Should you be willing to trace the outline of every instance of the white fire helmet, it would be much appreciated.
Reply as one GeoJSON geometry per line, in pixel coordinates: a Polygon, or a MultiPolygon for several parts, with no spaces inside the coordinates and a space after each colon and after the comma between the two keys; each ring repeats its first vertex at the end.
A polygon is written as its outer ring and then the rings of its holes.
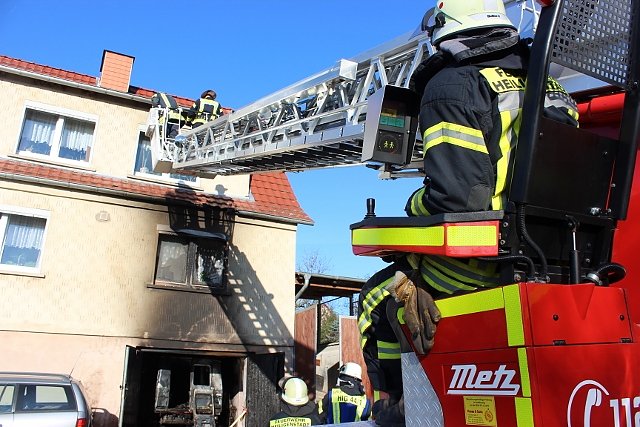
{"type": "Polygon", "coordinates": [[[502,0],[436,0],[436,4],[434,9],[433,16],[436,23],[432,26],[427,26],[427,22],[423,22],[423,30],[430,31],[431,39],[431,43],[435,46],[444,38],[460,33],[480,28],[507,27],[516,29],[506,14],[504,4],[502,0]]]}
{"type": "Polygon", "coordinates": [[[341,366],[339,372],[339,376],[346,375],[357,379],[362,380],[362,369],[360,365],[352,362],[348,362],[341,366]]]}
{"type": "Polygon", "coordinates": [[[285,381],[281,397],[283,401],[292,405],[297,406],[302,406],[309,402],[307,384],[301,379],[296,377],[292,377],[285,381]]]}

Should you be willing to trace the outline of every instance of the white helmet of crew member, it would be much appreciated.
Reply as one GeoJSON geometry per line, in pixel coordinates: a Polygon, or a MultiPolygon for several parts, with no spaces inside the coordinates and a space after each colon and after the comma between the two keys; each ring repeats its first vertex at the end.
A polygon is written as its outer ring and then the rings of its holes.
{"type": "MultiPolygon", "coordinates": [[[[347,362],[339,368],[338,379],[338,386],[345,377],[351,377],[362,381],[362,369],[360,365],[356,363],[351,362],[347,362]]],[[[348,380],[343,382],[350,382],[348,380]]]]}
{"type": "Polygon", "coordinates": [[[301,379],[296,377],[292,377],[285,380],[283,386],[283,390],[281,396],[282,400],[289,404],[296,406],[303,406],[309,402],[308,391],[306,383],[301,379]]]}
{"type": "Polygon", "coordinates": [[[477,29],[486,28],[506,27],[516,29],[506,14],[504,4],[502,0],[436,0],[436,5],[433,11],[433,15],[428,12],[423,21],[422,27],[423,31],[429,31],[431,38],[431,43],[435,46],[445,38],[464,32],[477,29]],[[435,24],[430,26],[426,22],[430,16],[434,16],[435,24]]]}

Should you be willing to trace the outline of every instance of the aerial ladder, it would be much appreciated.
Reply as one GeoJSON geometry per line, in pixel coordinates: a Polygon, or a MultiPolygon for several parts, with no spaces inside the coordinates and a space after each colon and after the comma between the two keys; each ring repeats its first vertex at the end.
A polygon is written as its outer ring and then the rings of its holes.
{"type": "MultiPolygon", "coordinates": [[[[434,52],[425,33],[410,32],[352,58],[339,60],[334,66],[194,129],[184,131],[175,139],[164,138],[161,132],[156,132],[158,109],[151,109],[147,134],[151,139],[154,169],[158,172],[192,173],[201,176],[232,175],[282,170],[291,171],[356,164],[368,161],[362,155],[368,97],[386,86],[407,87],[411,75],[420,62],[434,52]]],[[[505,0],[510,16],[524,34],[533,34],[539,16],[539,7],[531,0],[505,0]]],[[[376,165],[381,169],[382,177],[391,177],[403,171],[410,171],[418,162],[400,167],[389,165],[376,165]]],[[[569,81],[585,77],[574,74],[558,77],[570,89],[569,81]]],[[[421,156],[421,144],[418,140],[413,149],[412,156],[417,161],[421,156]]]]}
{"type": "MultiPolygon", "coordinates": [[[[376,217],[374,200],[368,201],[364,220],[351,225],[353,252],[364,257],[413,252],[458,257],[482,257],[500,261],[504,286],[438,300],[442,316],[433,350],[427,357],[410,352],[402,355],[407,426],[447,426],[640,427],[640,291],[630,279],[639,280],[637,255],[639,174],[634,175],[640,122],[640,0],[544,0],[541,7],[526,1],[506,1],[507,10],[523,35],[536,31],[523,108],[523,116],[508,204],[503,211],[472,212],[405,218],[376,217]],[[609,132],[571,128],[542,118],[541,102],[547,75],[551,73],[572,93],[580,92],[587,107],[600,97],[608,101],[621,94],[620,122],[609,132]],[[471,244],[468,236],[483,236],[471,244]],[[626,267],[613,261],[624,258],[626,267]]],[[[198,128],[185,132],[171,142],[157,138],[149,121],[157,168],[208,176],[295,170],[364,163],[375,166],[383,178],[421,175],[421,140],[416,134],[417,102],[406,89],[411,72],[432,49],[424,34],[408,34],[354,58],[198,128]]]]}

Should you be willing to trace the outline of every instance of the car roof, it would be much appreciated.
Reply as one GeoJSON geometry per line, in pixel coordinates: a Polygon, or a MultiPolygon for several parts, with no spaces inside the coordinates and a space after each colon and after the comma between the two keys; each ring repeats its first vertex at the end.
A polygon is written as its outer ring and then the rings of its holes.
{"type": "Polygon", "coordinates": [[[27,383],[47,383],[68,384],[77,381],[67,374],[52,373],[30,372],[10,372],[0,371],[0,382],[27,383]]]}

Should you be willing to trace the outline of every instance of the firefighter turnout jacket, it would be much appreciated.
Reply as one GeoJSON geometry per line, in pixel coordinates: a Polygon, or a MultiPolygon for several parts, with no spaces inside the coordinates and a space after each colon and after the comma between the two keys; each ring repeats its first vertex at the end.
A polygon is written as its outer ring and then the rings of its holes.
{"type": "Polygon", "coordinates": [[[194,102],[190,110],[189,115],[191,125],[194,127],[200,126],[208,121],[213,120],[222,115],[222,108],[218,102],[209,98],[200,98],[194,102]]]}
{"type": "Polygon", "coordinates": [[[282,410],[271,418],[269,424],[270,427],[303,427],[323,424],[317,410],[316,405],[312,402],[308,402],[304,405],[300,406],[296,406],[283,402],[281,408],[282,410]]]}
{"type": "Polygon", "coordinates": [[[180,123],[182,117],[180,112],[179,107],[174,97],[165,93],[158,92],[153,95],[151,99],[152,107],[167,108],[167,121],[170,123],[180,123]]]}
{"type": "Polygon", "coordinates": [[[330,424],[368,420],[371,412],[371,405],[364,391],[360,382],[358,380],[358,384],[344,384],[329,390],[323,399],[319,406],[320,416],[323,418],[324,424],[330,424]]]}
{"type": "MultiPolygon", "coordinates": [[[[436,60],[440,70],[434,73],[428,58],[412,77],[416,89],[422,96],[420,111],[420,128],[423,135],[424,169],[426,175],[423,186],[410,197],[405,209],[409,216],[429,215],[442,213],[499,210],[504,209],[514,159],[513,150],[516,144],[522,118],[521,113],[524,94],[529,48],[512,29],[501,29],[507,36],[499,43],[491,42],[500,49],[488,54],[486,43],[479,49],[475,38],[457,39],[442,42],[436,60]]],[[[409,256],[408,261],[414,269],[419,268],[427,285],[440,293],[449,294],[500,285],[496,263],[483,262],[476,259],[459,259],[437,256],[409,256]]],[[[547,84],[544,113],[551,118],[577,127],[578,112],[575,102],[559,83],[549,76],[547,84]]]]}
{"type": "MultiPolygon", "coordinates": [[[[424,216],[442,213],[499,210],[504,208],[513,160],[513,153],[519,130],[529,54],[529,48],[513,29],[493,29],[488,34],[470,37],[459,36],[442,42],[438,52],[425,60],[412,75],[410,85],[421,97],[419,124],[423,137],[425,184],[413,193],[406,204],[405,211],[410,216],[424,216]]],[[[397,260],[367,281],[360,294],[358,323],[361,334],[361,342],[369,376],[375,389],[386,391],[397,388],[396,376],[400,376],[400,346],[388,323],[385,307],[390,295],[385,288],[393,278],[396,271],[419,269],[433,298],[500,285],[497,264],[471,259],[410,254],[397,260]]],[[[547,117],[576,126],[578,115],[575,102],[554,79],[548,78],[544,112],[547,117]]]]}

